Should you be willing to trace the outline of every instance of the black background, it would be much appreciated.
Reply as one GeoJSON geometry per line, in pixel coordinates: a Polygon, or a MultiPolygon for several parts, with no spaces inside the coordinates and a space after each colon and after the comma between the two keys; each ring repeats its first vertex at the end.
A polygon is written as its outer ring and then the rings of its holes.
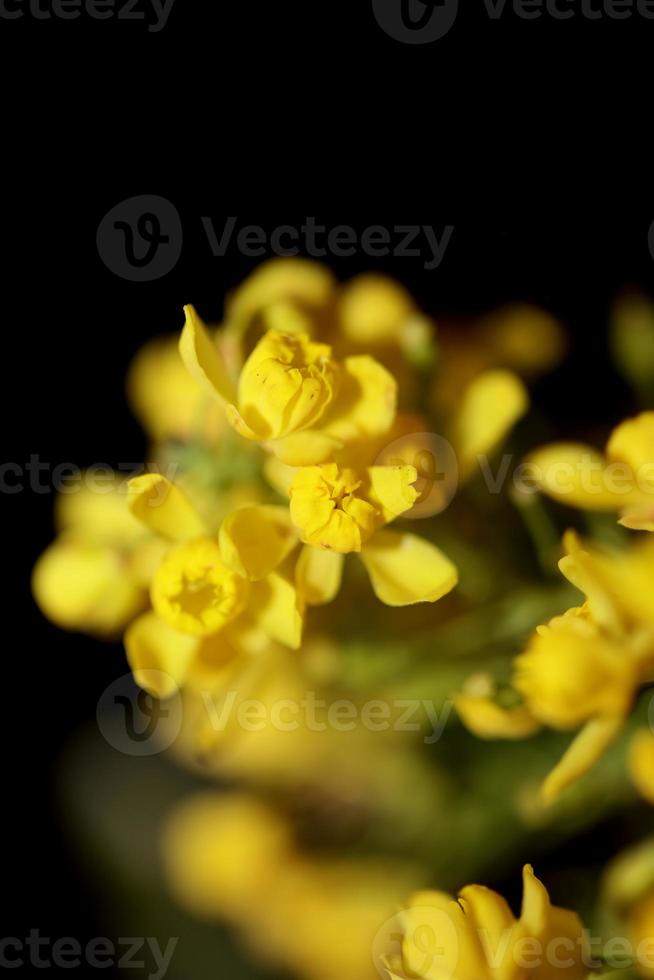
{"type": "MultiPolygon", "coordinates": [[[[47,465],[139,462],[146,444],[124,401],[123,378],[130,357],[147,337],[180,328],[182,303],[194,302],[206,318],[219,319],[224,294],[258,262],[231,249],[223,259],[212,257],[199,217],[210,214],[218,226],[231,214],[270,231],[280,224],[300,225],[307,214],[328,225],[454,224],[455,232],[440,269],[425,272],[420,259],[374,260],[359,256],[331,262],[341,278],[372,267],[391,272],[411,288],[427,312],[477,312],[514,298],[535,301],[562,317],[574,341],[566,369],[538,386],[538,404],[567,432],[593,421],[615,422],[630,404],[629,395],[611,372],[605,350],[608,307],[617,290],[630,282],[654,290],[654,261],[647,246],[654,205],[649,196],[618,212],[605,204],[609,187],[623,183],[635,151],[631,137],[618,137],[606,121],[601,142],[623,148],[623,170],[611,176],[603,151],[582,164],[558,130],[558,119],[570,115],[583,139],[596,111],[622,110],[650,86],[654,22],[522,22],[510,14],[493,24],[470,2],[447,38],[426,47],[400,45],[382,33],[365,1],[213,3],[178,0],[165,31],[154,36],[141,23],[0,21],[0,45],[6,125],[3,207],[3,459],[25,465],[34,453],[47,465]],[[183,256],[171,274],[153,283],[128,283],[106,268],[96,251],[96,228],[107,211],[126,197],[160,193],[178,208],[184,229],[183,256]],[[598,168],[605,175],[589,200],[564,203],[598,168]],[[462,188],[445,174],[458,167],[468,184],[462,188]],[[557,205],[544,200],[555,185],[564,189],[557,205]]],[[[28,594],[32,562],[51,538],[52,493],[27,491],[0,497],[4,520],[3,579],[3,935],[102,936],[93,896],[60,829],[52,803],[52,767],[69,734],[93,715],[98,696],[123,669],[121,648],[63,634],[42,618],[28,594]]]]}

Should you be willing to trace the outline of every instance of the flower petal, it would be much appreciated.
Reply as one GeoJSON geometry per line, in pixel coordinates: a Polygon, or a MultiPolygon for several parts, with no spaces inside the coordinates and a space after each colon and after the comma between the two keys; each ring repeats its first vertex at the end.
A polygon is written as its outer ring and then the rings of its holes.
{"type": "Polygon", "coordinates": [[[530,736],[539,730],[540,724],[529,712],[526,707],[503,708],[490,698],[460,694],[455,697],[454,703],[458,713],[466,727],[477,736],[484,739],[522,739],[530,736]]]}
{"type": "Polygon", "coordinates": [[[477,462],[477,456],[491,453],[504,439],[515,424],[528,410],[529,400],[525,386],[517,376],[507,370],[492,370],[480,374],[465,389],[455,426],[454,439],[460,470],[463,475],[470,474],[477,462]]]}
{"type": "Polygon", "coordinates": [[[262,579],[276,568],[297,544],[298,537],[292,525],[287,506],[250,505],[234,510],[223,522],[218,535],[222,559],[226,565],[239,574],[253,581],[262,579]]]}
{"type": "Polygon", "coordinates": [[[128,484],[128,501],[131,512],[154,533],[175,541],[181,541],[208,533],[206,527],[185,494],[176,486],[160,474],[144,474],[130,480],[128,484]]]}
{"type": "Polygon", "coordinates": [[[606,459],[592,447],[579,443],[553,443],[531,453],[524,461],[529,470],[529,479],[534,481],[545,494],[564,504],[589,510],[606,511],[616,510],[629,502],[630,494],[615,492],[617,485],[608,468],[606,459]]]}
{"type": "Polygon", "coordinates": [[[315,465],[329,461],[342,446],[341,440],[321,430],[308,430],[295,433],[278,440],[272,440],[267,444],[281,462],[292,467],[315,465]]]}
{"type": "Polygon", "coordinates": [[[304,603],[295,586],[279,573],[273,572],[264,579],[252,585],[251,598],[248,613],[254,624],[266,632],[269,637],[293,649],[298,649],[301,643],[304,615],[304,603]]]}
{"type": "Polygon", "coordinates": [[[623,727],[625,718],[621,715],[597,717],[588,722],[576,737],[562,758],[548,776],[541,789],[541,795],[544,802],[548,804],[554,802],[564,790],[591,769],[602,756],[623,727]]]}
{"type": "Polygon", "coordinates": [[[186,319],[179,343],[179,351],[185,366],[191,374],[205,389],[229,403],[236,400],[236,390],[218,348],[213,342],[205,326],[192,305],[184,306],[186,319]]]}
{"type": "Polygon", "coordinates": [[[416,467],[409,465],[397,465],[395,466],[372,466],[367,469],[367,473],[369,482],[368,495],[372,502],[380,507],[385,523],[389,523],[402,514],[411,509],[419,493],[413,485],[418,477],[416,467]]]}
{"type": "Polygon", "coordinates": [[[329,603],[334,599],[340,589],[343,564],[343,555],[337,552],[315,548],[306,544],[302,549],[296,566],[295,575],[297,589],[309,605],[320,605],[329,603]]]}
{"type": "Polygon", "coordinates": [[[625,461],[636,474],[642,469],[647,468],[650,483],[654,474],[654,411],[648,411],[621,423],[613,432],[607,445],[607,456],[612,460],[625,461]]]}
{"type": "Polygon", "coordinates": [[[72,532],[61,536],[42,553],[35,566],[32,576],[32,591],[41,610],[50,620],[62,628],[107,636],[118,635],[125,626],[146,604],[146,593],[130,576],[120,551],[105,544],[91,542],[72,532]]]}
{"type": "Polygon", "coordinates": [[[128,661],[133,672],[135,682],[155,697],[163,699],[172,696],[183,684],[199,645],[197,638],[179,632],[173,629],[151,611],[137,618],[126,631],[124,641],[128,661]]]}
{"type": "Polygon", "coordinates": [[[389,606],[402,606],[425,601],[434,602],[452,590],[458,581],[457,569],[445,555],[431,543],[411,534],[402,534],[383,530],[378,532],[362,547],[361,558],[369,574],[372,586],[378,598],[389,606]]]}
{"type": "Polygon", "coordinates": [[[350,441],[362,436],[372,436],[387,432],[395,418],[397,399],[397,383],[391,374],[378,362],[367,354],[345,358],[340,389],[330,409],[324,432],[344,441],[350,441]]]}
{"type": "Polygon", "coordinates": [[[634,784],[644,799],[654,805],[654,733],[645,727],[636,732],[631,741],[628,754],[628,770],[634,784]]]}

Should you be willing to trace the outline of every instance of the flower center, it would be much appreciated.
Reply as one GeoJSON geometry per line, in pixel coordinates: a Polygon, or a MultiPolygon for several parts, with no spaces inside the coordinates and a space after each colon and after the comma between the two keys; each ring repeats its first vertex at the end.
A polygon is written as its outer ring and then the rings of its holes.
{"type": "Polygon", "coordinates": [[[245,606],[249,586],[247,580],[228,569],[221,561],[218,543],[209,538],[201,538],[180,545],[170,551],[160,565],[154,577],[152,588],[152,601],[156,612],[174,628],[193,635],[202,636],[216,632],[241,612],[245,606]]]}

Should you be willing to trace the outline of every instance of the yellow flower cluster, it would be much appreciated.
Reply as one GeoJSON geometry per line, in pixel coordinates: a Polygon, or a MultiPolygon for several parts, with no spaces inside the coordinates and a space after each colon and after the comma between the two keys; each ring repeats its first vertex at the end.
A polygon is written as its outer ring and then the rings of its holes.
{"type": "MultiPolygon", "coordinates": [[[[543,800],[550,802],[594,765],[622,729],[640,688],[654,682],[654,539],[648,537],[617,553],[581,542],[573,531],[564,537],[565,556],[558,564],[563,575],[585,595],[585,603],[539,627],[514,665],[513,684],[524,703],[510,708],[501,707],[474,677],[455,701],[461,718],[470,729],[482,738],[522,738],[533,734],[542,724],[560,730],[582,729],[543,785],[543,800]]],[[[590,448],[574,444],[554,444],[530,455],[543,491],[562,502],[589,509],[619,511],[621,524],[631,529],[654,531],[654,413],[647,412],[618,426],[610,438],[605,459],[590,448]],[[610,468],[619,463],[621,480],[618,488],[610,468]]],[[[643,733],[636,738],[630,754],[630,767],[635,781],[646,798],[653,799],[654,787],[651,734],[643,733]]]]}

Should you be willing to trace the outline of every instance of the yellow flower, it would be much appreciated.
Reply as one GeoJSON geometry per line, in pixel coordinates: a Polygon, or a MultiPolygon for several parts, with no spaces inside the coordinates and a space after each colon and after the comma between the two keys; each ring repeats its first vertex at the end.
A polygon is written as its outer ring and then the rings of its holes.
{"type": "Polygon", "coordinates": [[[585,944],[582,924],[576,913],[552,905],[545,887],[535,876],[531,867],[526,865],[523,872],[523,900],[520,918],[515,918],[506,902],[499,894],[483,886],[471,885],[463,889],[456,900],[442,892],[428,891],[416,893],[402,916],[401,954],[388,956],[388,975],[394,980],[410,977],[422,980],[538,980],[583,980],[589,971],[584,962],[585,944]]]}
{"type": "Polygon", "coordinates": [[[574,443],[558,443],[546,446],[532,453],[527,459],[534,479],[544,493],[565,504],[590,510],[615,511],[620,514],[620,524],[632,529],[654,531],[654,412],[648,411],[624,422],[613,431],[603,455],[590,446],[574,443]]]}
{"type": "Polygon", "coordinates": [[[654,805],[654,733],[649,729],[644,728],[636,732],[631,742],[628,755],[628,769],[634,784],[644,799],[654,805]]]}
{"type": "Polygon", "coordinates": [[[344,554],[358,552],[368,572],[376,595],[388,605],[401,606],[423,601],[436,601],[452,589],[457,583],[457,569],[434,545],[410,534],[399,534],[379,529],[411,508],[417,496],[413,483],[418,476],[413,466],[372,466],[358,473],[351,468],[341,468],[335,463],[297,469],[289,489],[291,518],[305,545],[298,562],[296,577],[300,591],[312,605],[330,601],[339,590],[344,554]]]}
{"type": "Polygon", "coordinates": [[[167,822],[163,840],[163,850],[169,887],[179,903],[208,922],[225,919],[238,928],[250,949],[305,980],[378,980],[379,975],[370,955],[376,934],[386,921],[391,919],[406,889],[417,885],[416,875],[392,864],[304,854],[292,838],[289,827],[275,810],[245,795],[227,795],[209,791],[184,802],[167,822]]]}
{"type": "Polygon", "coordinates": [[[224,413],[219,406],[187,371],[179,353],[177,336],[155,338],[145,344],[134,357],[128,371],[126,386],[128,400],[133,411],[143,428],[153,440],[200,438],[214,444],[227,427],[224,413]]]}
{"type": "Polygon", "coordinates": [[[259,630],[269,638],[296,649],[300,645],[303,619],[303,602],[291,580],[279,568],[299,541],[284,507],[247,505],[233,512],[222,522],[217,540],[212,536],[182,491],[160,475],[149,474],[130,481],[130,505],[133,513],[151,530],[171,542],[152,579],[150,592],[154,612],[147,613],[134,622],[125,636],[127,655],[138,683],[159,696],[168,696],[187,681],[190,673],[204,664],[221,665],[235,656],[251,629],[259,630]]]}
{"type": "Polygon", "coordinates": [[[74,492],[58,495],[54,518],[60,534],[40,557],[35,566],[32,577],[32,591],[39,606],[45,615],[60,627],[105,636],[119,635],[129,621],[147,605],[147,590],[149,579],[162,551],[158,542],[136,521],[127,508],[123,481],[115,474],[101,476],[81,473],[80,485],[74,492]]]}
{"type": "Polygon", "coordinates": [[[540,723],[561,730],[582,729],[544,783],[542,791],[544,800],[550,802],[596,763],[623,727],[639,687],[654,678],[654,607],[651,601],[651,586],[654,574],[654,544],[649,540],[617,555],[583,545],[571,531],[564,538],[568,554],[558,564],[564,575],[587,595],[584,607],[572,609],[539,628],[524,652],[515,661],[514,685],[524,698],[524,710],[518,714],[498,706],[487,696],[459,699],[462,720],[481,737],[514,738],[530,733],[527,713],[533,720],[532,732],[540,723]]]}
{"type": "Polygon", "coordinates": [[[225,403],[228,421],[243,437],[259,441],[289,465],[306,465],[328,461],[335,451],[350,442],[375,436],[388,430],[395,417],[397,389],[394,379],[383,366],[367,355],[348,357],[341,365],[332,358],[330,345],[314,343],[306,334],[269,330],[255,347],[243,368],[237,386],[233,384],[225,363],[193,308],[186,306],[186,321],[180,340],[180,352],[189,371],[225,403]]]}

